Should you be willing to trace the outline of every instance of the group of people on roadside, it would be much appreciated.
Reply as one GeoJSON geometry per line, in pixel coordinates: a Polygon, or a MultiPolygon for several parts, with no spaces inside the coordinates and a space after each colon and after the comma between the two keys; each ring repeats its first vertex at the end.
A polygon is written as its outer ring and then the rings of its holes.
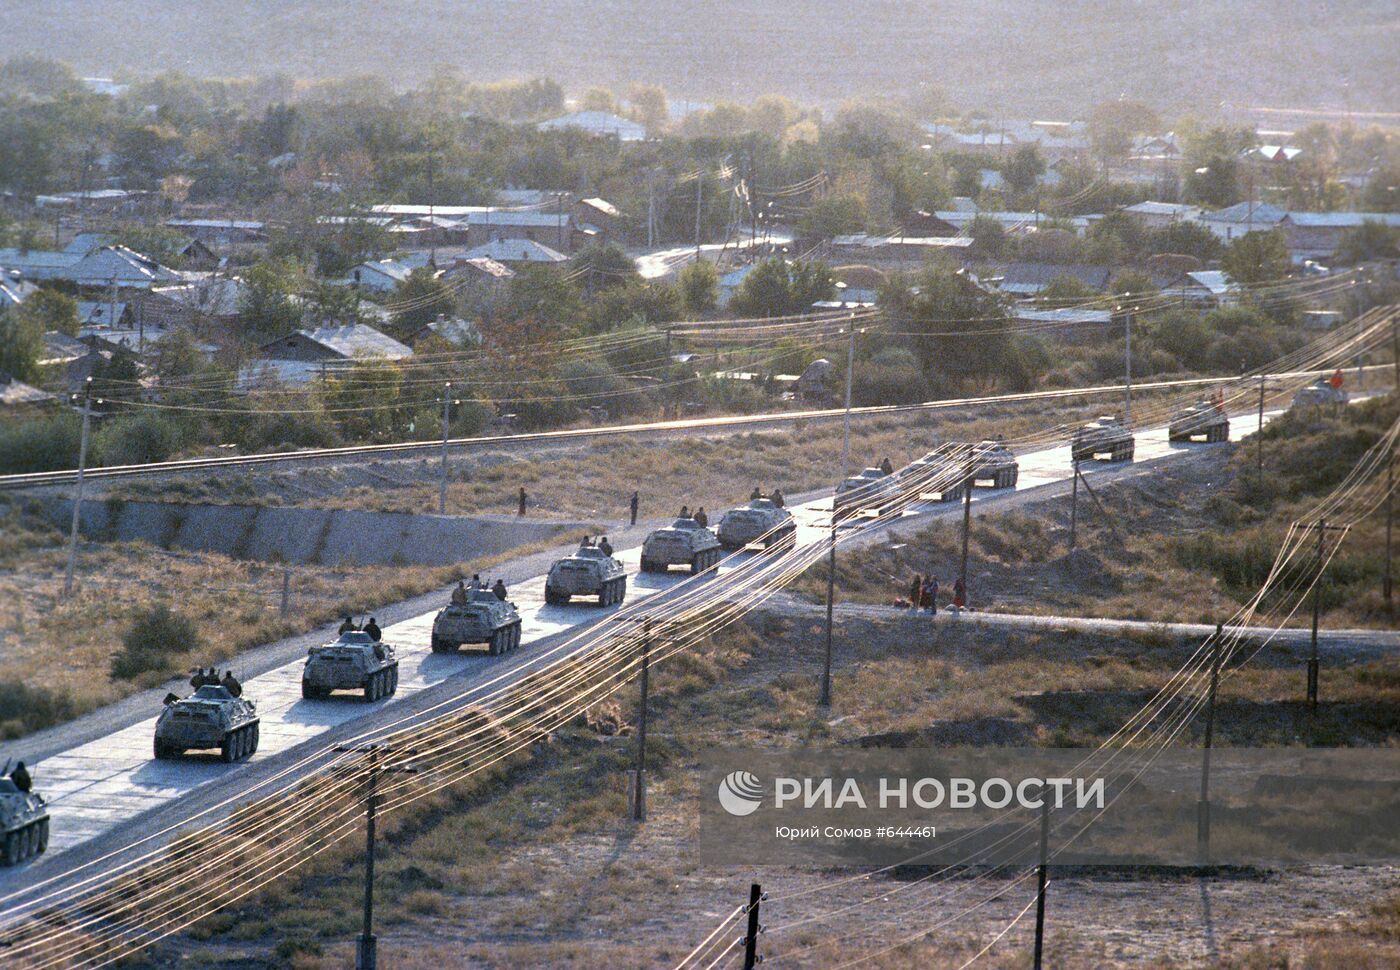
{"type": "MultiPolygon", "coordinates": [[[[914,613],[923,610],[932,615],[937,614],[940,585],[937,577],[931,574],[925,576],[915,573],[908,589],[908,606],[914,613]]],[[[961,610],[967,608],[966,585],[960,576],[953,584],[952,600],[949,605],[952,609],[961,610]]]]}
{"type": "Polygon", "coordinates": [[[216,667],[198,668],[193,671],[189,682],[192,688],[197,691],[202,686],[223,686],[233,697],[240,697],[242,692],[241,682],[233,675],[231,670],[225,671],[221,677],[216,667]]]}
{"type": "Polygon", "coordinates": [[[765,496],[759,487],[755,486],[750,495],[750,501],[756,501],[766,497],[778,507],[784,507],[785,502],[784,497],[780,489],[776,488],[769,494],[765,496]]]}

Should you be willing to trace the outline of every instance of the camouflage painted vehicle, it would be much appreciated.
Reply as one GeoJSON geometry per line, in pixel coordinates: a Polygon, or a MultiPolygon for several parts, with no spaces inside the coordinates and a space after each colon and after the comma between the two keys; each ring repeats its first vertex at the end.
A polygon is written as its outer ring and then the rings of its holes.
{"type": "Polygon", "coordinates": [[[699,574],[714,567],[722,557],[723,553],[719,540],[711,530],[702,526],[692,518],[678,518],[669,526],[654,531],[646,537],[642,548],[640,568],[644,572],[666,572],[676,565],[687,566],[692,574],[699,574]]]}
{"type": "Polygon", "coordinates": [[[394,646],[373,640],[368,633],[354,631],[341,634],[336,641],[310,648],[302,673],[302,697],[308,699],[323,699],[336,690],[362,691],[366,702],[395,694],[397,688],[399,663],[394,646]]]}
{"type": "Polygon", "coordinates": [[[3,844],[0,860],[6,865],[15,865],[43,853],[47,848],[49,837],[49,815],[45,800],[37,793],[21,791],[11,778],[0,778],[0,834],[3,844]]]}
{"type": "Polygon", "coordinates": [[[551,605],[567,604],[573,596],[596,596],[601,607],[622,603],[626,593],[626,572],[622,563],[596,546],[586,545],[580,547],[576,552],[555,562],[546,577],[545,602],[551,605]]]}
{"type": "Polygon", "coordinates": [[[897,472],[903,489],[909,491],[911,498],[934,501],[947,502],[963,500],[966,484],[965,476],[959,473],[958,466],[944,453],[944,446],[940,446],[897,472]]]}
{"type": "Polygon", "coordinates": [[[1074,431],[1071,442],[1072,460],[1077,461],[1089,460],[1105,454],[1110,461],[1131,461],[1134,455],[1135,441],[1131,430],[1116,417],[1104,416],[1081,426],[1074,431]]]}
{"type": "Polygon", "coordinates": [[[431,638],[431,650],[435,653],[446,653],[454,651],[462,645],[481,643],[487,644],[489,655],[494,656],[513,650],[520,645],[522,624],[520,615],[513,603],[500,600],[490,589],[472,589],[467,591],[468,601],[465,605],[451,604],[439,612],[434,621],[431,638]]]}
{"type": "Polygon", "coordinates": [[[891,504],[901,493],[899,477],[888,474],[878,467],[868,467],[855,476],[844,479],[836,488],[833,500],[833,513],[839,518],[854,516],[867,509],[874,509],[880,516],[891,510],[891,504]]]}
{"type": "Polygon", "coordinates": [[[1328,379],[1321,378],[1297,391],[1292,402],[1292,407],[1320,407],[1326,405],[1345,405],[1349,399],[1348,393],[1341,388],[1333,386],[1328,379]]]}
{"type": "Polygon", "coordinates": [[[1173,416],[1169,424],[1169,442],[1189,441],[1196,437],[1202,437],[1208,443],[1229,441],[1229,418],[1223,409],[1210,400],[1202,400],[1179,411],[1173,416]]]}
{"type": "Polygon", "coordinates": [[[224,686],[205,685],[184,699],[171,700],[159,716],[155,729],[154,755],[158,760],[176,757],[189,750],[219,749],[222,760],[230,763],[248,758],[257,750],[259,738],[259,719],[252,701],[234,697],[224,686]]]}
{"type": "Polygon", "coordinates": [[[986,439],[974,444],[959,442],[950,442],[942,445],[932,453],[947,462],[959,462],[973,486],[986,483],[993,489],[1011,488],[1016,485],[1019,474],[1019,464],[1015,454],[999,440],[986,439]]]}
{"type": "Polygon", "coordinates": [[[752,544],[761,542],[765,549],[792,542],[796,534],[796,526],[791,512],[766,498],[760,498],[724,513],[716,531],[721,546],[727,550],[738,550],[752,544]]]}

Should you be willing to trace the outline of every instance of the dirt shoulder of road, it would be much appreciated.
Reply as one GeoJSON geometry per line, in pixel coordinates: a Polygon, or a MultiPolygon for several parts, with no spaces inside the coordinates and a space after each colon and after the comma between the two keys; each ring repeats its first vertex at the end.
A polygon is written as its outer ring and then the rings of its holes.
{"type": "MultiPolygon", "coordinates": [[[[1098,743],[1190,654],[1193,641],[989,630],[908,615],[837,619],[833,708],[823,717],[815,707],[823,629],[803,611],[763,610],[653,671],[648,821],[626,821],[625,771],[633,757],[634,694],[626,692],[537,743],[526,759],[492,782],[448,793],[436,803],[383,819],[377,923],[381,959],[397,967],[605,966],[623,968],[673,965],[745,898],[752,878],[769,891],[762,951],[787,966],[826,967],[864,956],[872,967],[956,968],[1004,929],[1033,897],[1028,881],[971,869],[929,879],[928,873],[766,868],[758,872],[708,865],[696,852],[700,753],[716,748],[755,747],[777,750],[833,746],[1054,745],[1098,743]]],[[[1048,942],[1053,966],[1069,968],[1228,966],[1390,967],[1400,958],[1400,875],[1393,869],[1316,867],[1286,870],[1222,872],[1207,881],[1154,870],[1063,870],[1053,879],[1048,942]]],[[[153,965],[340,967],[350,961],[359,913],[360,845],[352,839],[309,862],[303,874],[197,925],[153,952],[153,965]]],[[[1215,738],[1222,744],[1294,743],[1302,714],[1293,659],[1267,653],[1223,685],[1215,738]]],[[[1393,662],[1367,661],[1337,670],[1320,717],[1327,732],[1356,744],[1395,744],[1400,685],[1393,662]]],[[[989,966],[1023,966],[1029,952],[1030,921],[1021,920],[995,945],[989,966]]]]}

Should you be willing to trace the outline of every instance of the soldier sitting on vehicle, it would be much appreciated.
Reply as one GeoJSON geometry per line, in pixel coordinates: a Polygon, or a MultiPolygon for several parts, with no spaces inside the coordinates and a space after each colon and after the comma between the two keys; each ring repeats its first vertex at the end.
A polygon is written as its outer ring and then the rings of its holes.
{"type": "Polygon", "coordinates": [[[205,686],[218,685],[219,679],[216,668],[199,668],[191,678],[190,683],[193,689],[197,690],[201,687],[205,686]]]}
{"type": "Polygon", "coordinates": [[[463,606],[467,604],[468,598],[463,580],[459,580],[458,584],[451,594],[451,605],[463,606]]]}
{"type": "Polygon", "coordinates": [[[505,602],[508,594],[507,588],[503,581],[498,578],[492,588],[492,591],[499,601],[505,602]]]}
{"type": "Polygon", "coordinates": [[[29,793],[32,788],[32,780],[25,766],[24,762],[19,761],[9,776],[18,790],[24,793],[29,793]]]}
{"type": "Polygon", "coordinates": [[[882,460],[879,467],[885,475],[893,475],[894,467],[890,459],[887,457],[882,460]]]}
{"type": "Polygon", "coordinates": [[[778,507],[784,507],[784,498],[780,489],[775,488],[770,497],[771,501],[778,507]]]}
{"type": "Polygon", "coordinates": [[[599,548],[603,553],[605,555],[611,557],[613,554],[614,548],[608,540],[607,536],[603,536],[599,544],[599,548]]]}
{"type": "Polygon", "coordinates": [[[703,506],[696,511],[694,517],[696,522],[702,527],[707,527],[708,523],[708,518],[703,506]]]}
{"type": "Polygon", "coordinates": [[[164,706],[168,706],[180,700],[180,697],[176,694],[172,692],[168,692],[165,696],[162,702],[164,706]]]}
{"type": "Polygon", "coordinates": [[[763,498],[762,492],[758,486],[755,486],[752,491],[750,497],[751,502],[763,498]]]}
{"type": "Polygon", "coordinates": [[[483,588],[481,578],[480,580],[479,574],[473,574],[470,588],[473,590],[479,590],[483,588]]]}
{"type": "Polygon", "coordinates": [[[338,630],[338,634],[342,635],[349,632],[356,632],[359,628],[353,621],[351,617],[347,614],[338,630]]]}
{"type": "Polygon", "coordinates": [[[690,513],[688,505],[683,505],[680,510],[679,514],[679,518],[685,519],[686,518],[690,518],[690,513]]]}
{"type": "Polygon", "coordinates": [[[241,683],[234,676],[231,670],[225,672],[221,680],[217,681],[218,685],[224,687],[234,698],[241,697],[242,690],[241,683]]]}
{"type": "Polygon", "coordinates": [[[376,621],[375,617],[370,617],[368,623],[364,626],[363,630],[370,638],[373,642],[379,642],[382,637],[382,632],[376,621]]]}

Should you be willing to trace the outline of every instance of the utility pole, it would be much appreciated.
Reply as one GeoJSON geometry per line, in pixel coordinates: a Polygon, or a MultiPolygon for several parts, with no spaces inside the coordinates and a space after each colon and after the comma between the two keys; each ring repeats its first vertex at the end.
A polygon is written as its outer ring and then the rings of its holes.
{"type": "Polygon", "coordinates": [[[1071,552],[1075,548],[1077,532],[1077,500],[1078,484],[1080,475],[1079,468],[1079,463],[1078,459],[1072,459],[1072,486],[1071,517],[1068,547],[1071,552]]]}
{"type": "Polygon", "coordinates": [[[91,385],[92,377],[88,377],[84,383],[82,420],[75,497],[73,503],[63,596],[66,599],[71,596],[75,570],[77,542],[80,522],[80,514],[83,497],[85,466],[89,436],[91,405],[91,385]]]}
{"type": "Polygon", "coordinates": [[[1320,605],[1320,596],[1322,581],[1324,546],[1324,537],[1326,528],[1325,519],[1319,519],[1316,525],[1318,542],[1316,557],[1316,570],[1313,589],[1311,620],[1311,644],[1307,672],[1307,700],[1310,713],[1315,712],[1317,704],[1319,671],[1318,636],[1320,605]]]}
{"type": "Polygon", "coordinates": [[[962,533],[961,540],[961,556],[959,576],[966,600],[970,523],[972,495],[974,484],[974,479],[969,471],[964,486],[962,533]]]}
{"type": "Polygon", "coordinates": [[[564,192],[556,193],[556,202],[558,210],[557,217],[557,233],[559,249],[563,253],[564,249],[564,192]]]}
{"type": "Polygon", "coordinates": [[[1256,437],[1256,463],[1257,473],[1262,477],[1263,465],[1263,438],[1266,380],[1266,375],[1260,374],[1258,406],[1258,423],[1256,437]]]}
{"type": "Polygon", "coordinates": [[[640,707],[637,743],[636,780],[634,795],[633,816],[634,821],[644,821],[646,816],[645,756],[648,709],[649,675],[649,655],[651,639],[651,617],[646,617],[643,621],[643,634],[641,646],[640,693],[640,707]]]}
{"type": "Polygon", "coordinates": [[[825,655],[819,702],[821,708],[831,708],[831,680],[833,641],[834,580],[836,567],[837,515],[834,501],[830,528],[829,545],[827,592],[826,603],[825,655]]]}
{"type": "MultiPolygon", "coordinates": [[[[374,875],[376,816],[378,798],[377,785],[379,775],[383,773],[406,774],[416,774],[418,769],[403,765],[380,765],[379,754],[393,754],[395,749],[379,744],[373,744],[359,748],[337,747],[332,750],[339,753],[356,752],[367,754],[369,767],[367,779],[366,800],[366,839],[365,880],[362,925],[362,932],[357,942],[355,970],[377,970],[377,940],[373,933],[373,887],[374,875]]],[[[403,753],[411,755],[417,752],[410,750],[403,753]]]]}
{"type": "MultiPolygon", "coordinates": [[[[1125,317],[1125,417],[1124,421],[1125,425],[1131,425],[1132,417],[1132,353],[1131,340],[1133,316],[1133,312],[1130,306],[1125,317]]],[[[1130,297],[1131,293],[1125,293],[1124,297],[1130,297]]]]}
{"type": "Polygon", "coordinates": [[[1049,801],[1042,789],[1039,859],[1037,883],[1036,921],[1033,966],[1035,970],[1042,970],[1044,924],[1045,918],[1045,905],[1048,876],[1049,801]]]}
{"type": "Polygon", "coordinates": [[[760,904],[767,896],[762,893],[760,884],[754,882],[751,887],[749,904],[747,908],[747,931],[744,939],[745,947],[743,970],[754,970],[759,960],[757,953],[757,939],[763,928],[759,921],[760,904]]]}
{"type": "Polygon", "coordinates": [[[853,372],[853,360],[855,333],[854,323],[855,315],[851,314],[851,322],[848,332],[848,353],[845,395],[845,409],[843,431],[842,467],[841,480],[845,479],[849,473],[850,416],[851,412],[853,372]]]}
{"type": "Polygon", "coordinates": [[[1197,807],[1198,830],[1197,835],[1198,862],[1202,865],[1208,865],[1209,859],[1210,820],[1209,780],[1214,719],[1223,636],[1223,624],[1218,624],[1212,642],[1212,660],[1207,702],[1205,730],[1203,742],[1203,758],[1200,794],[1197,807]]]}
{"type": "Polygon", "coordinates": [[[448,447],[450,423],[450,406],[453,402],[451,396],[451,382],[446,382],[444,386],[443,399],[441,468],[439,498],[439,515],[445,515],[446,511],[448,480],[448,447]]]}
{"type": "Polygon", "coordinates": [[[697,263],[701,258],[701,233],[704,173],[701,171],[696,174],[696,198],[695,205],[696,209],[695,226],[695,256],[697,263]]]}
{"type": "Polygon", "coordinates": [[[434,178],[434,156],[430,151],[427,161],[427,167],[429,198],[430,266],[436,269],[436,238],[437,228],[435,223],[434,178]]]}
{"type": "Polygon", "coordinates": [[[1393,549],[1392,538],[1394,518],[1394,479],[1395,447],[1392,445],[1387,468],[1387,491],[1385,507],[1386,530],[1385,551],[1385,568],[1383,586],[1383,592],[1388,616],[1394,617],[1392,572],[1393,568],[1393,549]]]}
{"type": "Polygon", "coordinates": [[[285,617],[289,613],[290,597],[290,588],[291,574],[290,567],[284,567],[282,589],[280,607],[280,615],[285,617]]]}

